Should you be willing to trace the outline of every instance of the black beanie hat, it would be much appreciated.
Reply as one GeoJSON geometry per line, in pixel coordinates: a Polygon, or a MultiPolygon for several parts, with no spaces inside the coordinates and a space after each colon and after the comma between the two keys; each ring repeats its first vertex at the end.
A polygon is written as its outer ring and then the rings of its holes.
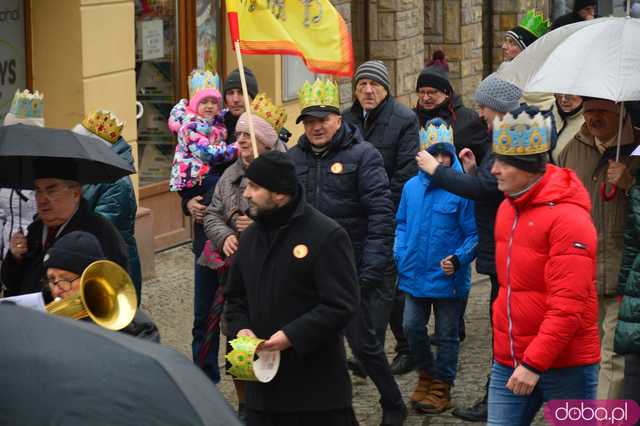
{"type": "Polygon", "coordinates": [[[544,173],[546,169],[546,165],[549,159],[549,155],[547,151],[546,153],[542,153],[533,155],[527,155],[517,156],[496,154],[495,158],[518,169],[531,173],[544,173]]]}
{"type": "Polygon", "coordinates": [[[511,30],[506,33],[506,35],[512,38],[518,45],[523,51],[530,45],[537,40],[537,36],[525,29],[519,26],[516,26],[511,30]]]}
{"type": "MultiPolygon", "coordinates": [[[[242,90],[241,80],[240,73],[239,69],[235,69],[228,75],[224,82],[223,87],[223,97],[228,90],[234,89],[238,89],[242,90]]],[[[247,87],[248,93],[251,98],[255,98],[258,92],[258,85],[256,77],[250,69],[244,66],[244,71],[247,87]]]]}
{"type": "Polygon", "coordinates": [[[298,181],[295,170],[295,165],[286,153],[271,150],[266,152],[252,161],[245,171],[245,176],[258,185],[272,192],[291,195],[296,195],[298,188],[298,181]]]}
{"type": "Polygon", "coordinates": [[[44,257],[44,269],[55,268],[75,273],[80,275],[90,264],[96,261],[106,259],[99,241],[93,234],[81,231],[73,231],[59,238],[47,252],[44,257]]]}
{"type": "Polygon", "coordinates": [[[445,54],[442,50],[438,50],[433,53],[432,59],[428,62],[418,77],[416,88],[417,93],[421,87],[433,87],[451,97],[453,90],[449,80],[449,70],[448,63],[445,58],[445,54]]]}
{"type": "Polygon", "coordinates": [[[583,9],[589,6],[592,6],[597,7],[597,1],[595,0],[575,0],[574,3],[573,8],[573,12],[577,13],[578,12],[583,9]]]}

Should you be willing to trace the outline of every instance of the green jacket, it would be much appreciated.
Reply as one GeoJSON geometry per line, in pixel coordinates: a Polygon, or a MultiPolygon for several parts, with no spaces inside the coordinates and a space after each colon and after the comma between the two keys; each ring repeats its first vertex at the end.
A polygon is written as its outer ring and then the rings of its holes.
{"type": "MultiPolygon", "coordinates": [[[[135,224],[137,209],[137,204],[133,187],[130,177],[126,176],[113,183],[108,183],[89,185],[85,185],[83,189],[83,198],[87,200],[90,209],[108,220],[118,229],[128,248],[130,274],[137,293],[139,304],[141,293],[141,269],[135,236],[135,224]]],[[[133,165],[133,161],[130,145],[121,137],[112,147],[114,152],[133,165]]]]}
{"type": "Polygon", "coordinates": [[[619,312],[619,318],[615,333],[614,351],[620,354],[640,354],[640,171],[636,175],[636,182],[631,189],[629,195],[630,203],[624,236],[624,248],[619,278],[618,293],[623,296],[619,312]]]}

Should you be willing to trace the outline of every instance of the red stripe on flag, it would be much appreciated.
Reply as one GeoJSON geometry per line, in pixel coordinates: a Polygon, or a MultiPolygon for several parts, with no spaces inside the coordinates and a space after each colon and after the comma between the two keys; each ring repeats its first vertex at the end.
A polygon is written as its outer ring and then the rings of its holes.
{"type": "Polygon", "coordinates": [[[232,46],[234,49],[234,43],[240,40],[238,17],[237,12],[228,12],[229,29],[230,31],[232,46]]]}

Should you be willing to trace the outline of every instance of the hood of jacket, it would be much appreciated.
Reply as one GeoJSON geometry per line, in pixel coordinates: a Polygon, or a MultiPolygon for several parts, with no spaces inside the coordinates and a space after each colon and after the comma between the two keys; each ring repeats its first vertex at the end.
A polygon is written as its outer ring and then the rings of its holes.
{"type": "MultiPolygon", "coordinates": [[[[435,152],[439,152],[443,146],[449,154],[452,160],[450,168],[454,170],[459,173],[464,173],[463,168],[457,156],[454,145],[447,143],[440,143],[430,146],[426,151],[433,155],[435,152]]],[[[418,176],[419,176],[422,183],[428,188],[431,184],[432,180],[431,176],[422,170],[419,170],[418,176]]],[[[440,167],[446,167],[445,165],[440,167]]]]}
{"type": "Polygon", "coordinates": [[[130,145],[126,141],[122,136],[112,145],[112,150],[131,165],[134,166],[134,163],[132,153],[132,149],[130,145]]]}
{"type": "Polygon", "coordinates": [[[507,196],[507,200],[520,210],[539,206],[566,203],[573,204],[591,213],[591,200],[589,194],[582,184],[580,180],[572,169],[561,168],[551,164],[547,164],[545,173],[540,181],[534,185],[531,189],[522,195],[514,199],[507,196]]]}

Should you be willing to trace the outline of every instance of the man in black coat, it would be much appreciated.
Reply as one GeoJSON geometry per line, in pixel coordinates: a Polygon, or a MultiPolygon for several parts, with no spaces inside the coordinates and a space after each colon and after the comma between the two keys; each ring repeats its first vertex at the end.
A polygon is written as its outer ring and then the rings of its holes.
{"type": "MultiPolygon", "coordinates": [[[[325,99],[301,99],[303,109],[296,122],[303,121],[305,132],[289,153],[295,164],[298,177],[310,204],[342,225],[349,235],[353,246],[361,292],[361,305],[356,319],[349,324],[345,333],[356,359],[361,362],[365,371],[372,379],[381,395],[381,404],[383,408],[383,424],[403,424],[405,409],[399,389],[391,373],[383,348],[384,336],[377,336],[376,320],[384,316],[380,313],[389,305],[390,299],[383,298],[385,271],[389,261],[393,232],[393,206],[389,192],[389,185],[380,153],[370,144],[362,139],[359,129],[341,120],[337,98],[329,102],[325,99]]],[[[336,87],[317,87],[311,92],[338,92],[336,87]]],[[[316,85],[335,85],[331,82],[316,82],[316,85]]]]}
{"type": "Polygon", "coordinates": [[[226,307],[225,314],[231,336],[256,336],[265,340],[262,349],[282,351],[278,374],[270,383],[246,382],[247,426],[274,425],[357,425],[352,408],[352,390],[347,368],[342,330],[353,317],[360,304],[353,251],[347,233],[335,222],[306,203],[304,193],[296,178],[294,165],[284,152],[268,151],[253,161],[246,171],[247,185],[243,195],[250,203],[250,214],[256,221],[242,233],[238,251],[225,288],[226,307]]]}
{"type": "Polygon", "coordinates": [[[72,161],[67,166],[52,168],[44,162],[37,164],[37,177],[35,181],[35,194],[37,213],[35,220],[28,226],[26,236],[20,232],[13,235],[10,242],[10,249],[2,262],[1,277],[6,290],[5,295],[12,296],[41,291],[43,287],[44,270],[43,259],[47,251],[60,237],[73,231],[83,231],[93,234],[99,240],[106,258],[115,262],[128,271],[129,267],[126,244],[117,230],[108,220],[90,210],[85,200],[81,198],[82,187],[76,180],[76,170],[72,161]]]}
{"type": "MultiPolygon", "coordinates": [[[[476,157],[470,149],[464,149],[460,155],[466,174],[461,174],[449,167],[441,167],[436,159],[427,152],[420,153],[420,167],[431,176],[433,184],[455,194],[475,201],[475,214],[479,240],[476,267],[478,273],[488,275],[491,282],[490,319],[492,318],[491,306],[498,292],[498,284],[495,263],[495,251],[494,228],[497,210],[504,198],[503,194],[498,188],[496,178],[490,173],[495,157],[490,146],[486,146],[487,153],[478,166],[476,157]]],[[[496,116],[502,118],[506,113],[518,108],[522,92],[515,86],[497,78],[494,73],[480,83],[474,95],[480,109],[480,115],[490,126],[496,116]]],[[[454,415],[468,421],[487,421],[487,392],[484,397],[470,408],[459,407],[452,411],[454,415]]]]}
{"type": "MultiPolygon", "coordinates": [[[[358,67],[355,75],[356,89],[356,100],[351,107],[343,112],[343,120],[357,127],[367,141],[374,145],[381,154],[390,184],[391,196],[394,203],[394,213],[398,206],[405,182],[417,174],[417,170],[414,159],[418,149],[419,136],[418,121],[410,109],[397,101],[390,95],[390,85],[387,67],[380,61],[367,61],[358,67]]],[[[378,337],[384,342],[388,322],[397,341],[396,350],[397,354],[391,366],[393,374],[401,374],[412,370],[414,366],[413,358],[402,328],[402,315],[404,303],[404,294],[396,289],[396,277],[394,261],[390,258],[388,262],[383,285],[379,291],[380,307],[373,319],[378,337]]],[[[354,365],[354,373],[360,374],[358,365],[354,365]]]]}

